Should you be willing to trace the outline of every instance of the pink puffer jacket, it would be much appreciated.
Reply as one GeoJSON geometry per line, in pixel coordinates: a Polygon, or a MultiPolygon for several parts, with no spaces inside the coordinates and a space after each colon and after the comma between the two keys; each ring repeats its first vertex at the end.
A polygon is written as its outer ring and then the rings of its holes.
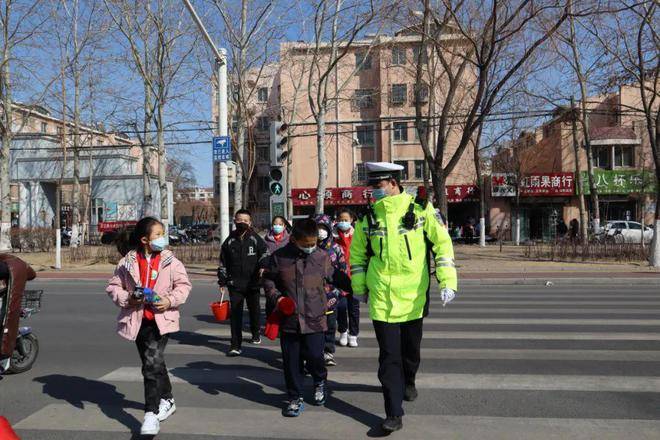
{"type": "MultiPolygon", "coordinates": [[[[163,312],[155,312],[155,320],[161,334],[173,333],[179,330],[179,320],[180,316],[178,308],[186,301],[192,287],[184,266],[169,250],[163,250],[161,254],[158,276],[153,290],[160,296],[169,299],[171,305],[169,309],[163,312]]],[[[136,286],[140,286],[139,268],[135,251],[130,251],[118,264],[113,277],[109,281],[106,292],[115,304],[121,308],[118,316],[117,333],[121,336],[132,341],[136,339],[143,319],[143,306],[136,307],[128,305],[128,300],[136,286]]]]}

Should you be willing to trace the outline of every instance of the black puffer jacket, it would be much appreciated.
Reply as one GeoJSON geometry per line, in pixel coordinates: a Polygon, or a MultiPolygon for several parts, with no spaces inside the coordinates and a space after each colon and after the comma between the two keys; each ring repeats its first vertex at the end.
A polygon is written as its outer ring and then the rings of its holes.
{"type": "Polygon", "coordinates": [[[252,230],[248,230],[243,237],[234,231],[225,241],[222,245],[220,256],[220,265],[217,272],[219,285],[228,287],[232,290],[243,292],[243,291],[259,289],[260,285],[259,272],[260,265],[264,263],[265,258],[269,255],[266,244],[260,236],[252,230]]]}

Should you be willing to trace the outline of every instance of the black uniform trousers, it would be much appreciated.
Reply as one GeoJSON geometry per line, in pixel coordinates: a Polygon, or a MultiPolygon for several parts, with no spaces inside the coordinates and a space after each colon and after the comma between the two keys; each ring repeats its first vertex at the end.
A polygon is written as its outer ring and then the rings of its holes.
{"type": "Polygon", "coordinates": [[[242,343],[243,316],[244,304],[246,301],[249,314],[250,324],[250,328],[253,338],[258,338],[260,333],[260,293],[258,289],[251,289],[243,292],[236,291],[230,288],[230,299],[231,309],[230,313],[231,335],[231,349],[241,349],[242,343]]]}
{"type": "Polygon", "coordinates": [[[403,416],[404,412],[402,405],[406,385],[414,385],[420,362],[420,348],[422,336],[423,319],[400,323],[389,323],[381,321],[372,321],[379,346],[379,367],[378,376],[381,383],[384,397],[386,416],[403,416]]]}
{"type": "Polygon", "coordinates": [[[145,404],[145,412],[151,412],[158,413],[160,399],[172,399],[172,388],[164,358],[164,353],[168,340],[168,335],[161,335],[155,321],[143,319],[136,341],[136,345],[142,362],[142,370],[144,386],[145,404]]]}

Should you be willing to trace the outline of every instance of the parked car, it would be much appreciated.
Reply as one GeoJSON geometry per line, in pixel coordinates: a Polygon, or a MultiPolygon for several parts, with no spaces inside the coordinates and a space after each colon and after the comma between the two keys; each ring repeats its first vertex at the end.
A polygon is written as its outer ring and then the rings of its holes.
{"type": "Polygon", "coordinates": [[[622,220],[617,220],[615,221],[608,221],[605,226],[604,231],[605,238],[614,239],[618,242],[631,243],[640,243],[643,234],[645,244],[646,243],[650,243],[653,237],[654,232],[652,228],[645,226],[638,222],[622,220]],[[617,236],[623,237],[619,239],[617,236]]]}

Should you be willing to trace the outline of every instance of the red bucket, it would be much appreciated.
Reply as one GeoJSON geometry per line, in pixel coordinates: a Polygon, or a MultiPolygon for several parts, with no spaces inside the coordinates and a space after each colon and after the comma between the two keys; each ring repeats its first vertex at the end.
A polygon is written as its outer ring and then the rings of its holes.
{"type": "Polygon", "coordinates": [[[13,430],[7,419],[4,417],[0,416],[0,439],[5,440],[20,440],[20,439],[13,430]]]}
{"type": "Polygon", "coordinates": [[[230,315],[230,302],[227,300],[222,301],[214,302],[210,304],[211,310],[216,320],[220,322],[228,319],[230,315]]]}

